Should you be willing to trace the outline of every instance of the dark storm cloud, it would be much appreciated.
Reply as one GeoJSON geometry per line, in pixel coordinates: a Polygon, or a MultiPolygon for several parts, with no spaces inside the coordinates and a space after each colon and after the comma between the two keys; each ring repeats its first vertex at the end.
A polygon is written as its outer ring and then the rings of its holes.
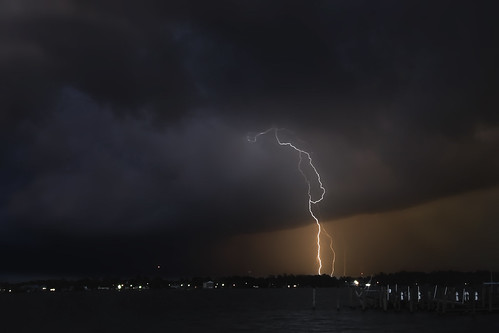
{"type": "Polygon", "coordinates": [[[148,254],[161,252],[172,261],[184,242],[191,250],[190,261],[204,262],[204,258],[193,255],[225,235],[283,228],[309,222],[306,209],[306,187],[296,167],[297,155],[263,136],[257,143],[247,143],[246,134],[273,126],[289,128],[292,132],[282,132],[312,152],[328,191],[320,212],[323,219],[405,207],[451,194],[492,186],[499,182],[499,120],[497,94],[499,81],[496,4],[485,2],[420,2],[324,1],[311,4],[258,1],[204,1],[175,4],[156,1],[77,1],[20,1],[0,4],[0,125],[1,131],[0,208],[2,248],[28,256],[37,247],[48,256],[58,256],[56,243],[62,241],[82,261],[87,237],[94,240],[104,255],[114,253],[123,238],[138,251],[152,232],[155,236],[148,254]]]}

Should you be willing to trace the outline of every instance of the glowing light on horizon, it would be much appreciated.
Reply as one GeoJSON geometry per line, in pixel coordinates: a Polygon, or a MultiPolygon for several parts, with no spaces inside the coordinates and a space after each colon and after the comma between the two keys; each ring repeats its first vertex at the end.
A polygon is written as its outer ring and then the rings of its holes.
{"type": "Polygon", "coordinates": [[[316,242],[317,248],[318,274],[320,275],[322,270],[321,247],[320,239],[322,231],[330,240],[330,249],[333,255],[331,274],[329,275],[334,276],[336,254],[333,245],[333,240],[331,235],[326,230],[314,213],[312,207],[322,201],[325,195],[326,191],[324,187],[319,173],[314,165],[311,157],[308,152],[297,147],[290,142],[281,141],[278,135],[279,128],[271,128],[263,132],[258,133],[253,137],[248,136],[248,141],[252,142],[256,142],[259,136],[261,136],[273,131],[277,143],[281,146],[287,146],[292,148],[299,153],[298,169],[306,181],[308,188],[308,209],[311,216],[315,221],[317,228],[316,242]],[[303,160],[303,155],[305,155],[309,165],[314,172],[321,191],[319,199],[313,200],[311,190],[311,182],[301,167],[303,160]]]}

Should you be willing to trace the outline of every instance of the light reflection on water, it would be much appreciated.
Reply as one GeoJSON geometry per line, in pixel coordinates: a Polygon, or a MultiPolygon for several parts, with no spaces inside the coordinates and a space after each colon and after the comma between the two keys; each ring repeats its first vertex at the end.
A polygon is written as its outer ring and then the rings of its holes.
{"type": "Polygon", "coordinates": [[[317,289],[316,310],[312,309],[312,289],[206,290],[195,290],[189,291],[179,290],[112,292],[100,292],[0,295],[0,331],[5,332],[199,332],[423,332],[442,332],[499,331],[499,314],[457,315],[441,315],[425,312],[412,313],[406,312],[389,312],[385,313],[375,310],[362,311],[358,309],[354,310],[347,307],[345,297],[340,298],[340,311],[337,311],[339,289],[317,289]]]}

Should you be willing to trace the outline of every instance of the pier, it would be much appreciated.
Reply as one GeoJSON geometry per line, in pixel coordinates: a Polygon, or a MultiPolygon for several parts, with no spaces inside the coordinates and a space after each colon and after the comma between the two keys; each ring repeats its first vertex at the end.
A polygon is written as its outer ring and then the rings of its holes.
{"type": "Polygon", "coordinates": [[[479,285],[466,285],[462,287],[451,287],[435,285],[392,285],[361,286],[352,286],[348,288],[348,299],[347,304],[351,309],[359,308],[363,310],[374,309],[385,311],[407,311],[411,312],[420,311],[432,311],[440,314],[453,313],[499,312],[499,283],[495,282],[490,282],[479,285]]]}

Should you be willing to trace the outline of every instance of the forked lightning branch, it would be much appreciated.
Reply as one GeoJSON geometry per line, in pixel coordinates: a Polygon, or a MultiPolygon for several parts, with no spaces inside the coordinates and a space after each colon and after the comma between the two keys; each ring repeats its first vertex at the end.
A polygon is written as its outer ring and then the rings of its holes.
{"type": "Polygon", "coordinates": [[[316,242],[317,246],[318,275],[320,275],[322,270],[321,247],[321,237],[322,231],[330,240],[330,246],[329,246],[333,256],[331,272],[330,276],[334,275],[336,254],[333,247],[333,240],[330,234],[326,230],[314,213],[313,209],[314,205],[320,203],[324,198],[326,191],[321,180],[321,177],[313,163],[311,156],[308,152],[297,147],[290,142],[281,140],[278,135],[279,129],[275,128],[271,128],[267,130],[259,133],[252,137],[248,135],[248,141],[252,142],[256,142],[259,137],[273,132],[277,143],[281,146],[288,146],[298,152],[299,159],[298,164],[298,169],[303,176],[308,186],[308,209],[311,216],[315,221],[317,228],[316,242]],[[309,178],[302,168],[302,164],[304,159],[308,162],[308,164],[315,174],[315,180],[318,184],[320,189],[320,195],[318,199],[313,199],[311,191],[311,182],[309,178]]]}

